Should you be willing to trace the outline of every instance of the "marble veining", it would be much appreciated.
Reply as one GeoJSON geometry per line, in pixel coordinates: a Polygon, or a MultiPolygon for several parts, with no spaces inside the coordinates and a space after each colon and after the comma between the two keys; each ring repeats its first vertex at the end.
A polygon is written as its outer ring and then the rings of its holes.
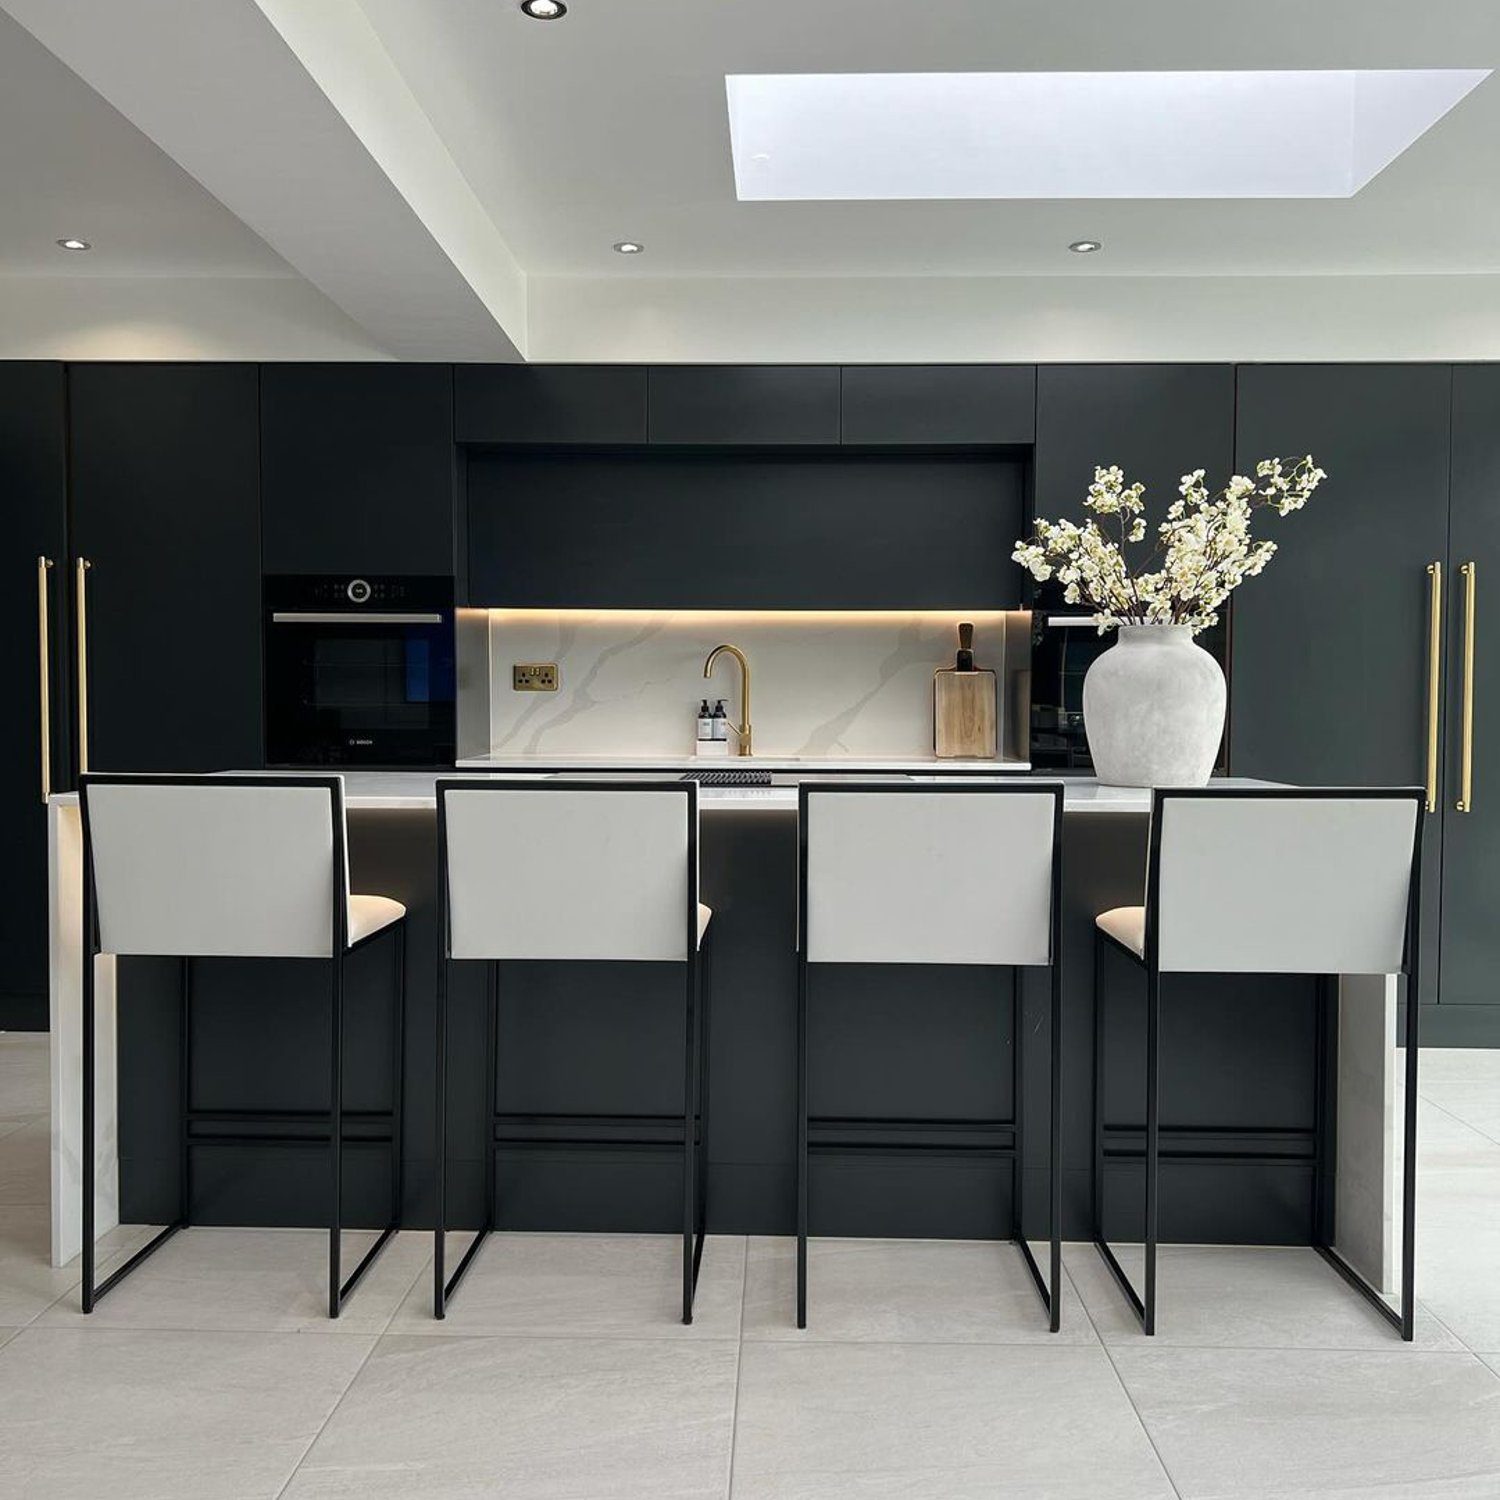
{"type": "MultiPolygon", "coordinates": [[[[490,612],[491,750],[496,755],[562,755],[608,751],[623,755],[693,753],[697,706],[702,698],[724,698],[731,717],[738,715],[739,681],[732,663],[721,664],[707,682],[701,665],[716,644],[729,640],[744,649],[752,664],[755,747],[760,754],[808,757],[919,756],[932,754],[932,672],[952,663],[959,615],[933,612],[693,612],[495,610],[490,612]],[[513,662],[556,661],[560,680],[556,694],[515,693],[510,682],[513,662]]],[[[1008,615],[991,611],[964,615],[974,621],[976,660],[1003,675],[1008,615]]]]}

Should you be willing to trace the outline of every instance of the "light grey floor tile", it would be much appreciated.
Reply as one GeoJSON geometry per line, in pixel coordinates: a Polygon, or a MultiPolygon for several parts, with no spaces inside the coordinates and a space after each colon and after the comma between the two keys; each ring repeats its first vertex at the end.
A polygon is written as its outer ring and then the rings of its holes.
{"type": "Polygon", "coordinates": [[[789,1344],[747,1341],[742,1352],[732,1495],[739,1500],[991,1500],[1030,1500],[1131,1500],[1172,1496],[1172,1489],[1105,1353],[1100,1347],[888,1344],[789,1344]]]}
{"type": "Polygon", "coordinates": [[[1490,1080],[1454,1080],[1420,1090],[1425,1098],[1485,1135],[1491,1141],[1500,1142],[1500,1079],[1490,1080]]]}
{"type": "Polygon", "coordinates": [[[1420,1054],[1419,1075],[1419,1091],[1424,1095],[1433,1089],[1450,1082],[1490,1082],[1500,1086],[1500,1052],[1495,1049],[1455,1047],[1441,1048],[1423,1047],[1420,1054]]]}
{"type": "Polygon", "coordinates": [[[50,1204],[51,1135],[49,1123],[45,1117],[16,1125],[13,1129],[0,1128],[0,1206],[44,1206],[50,1204]]]}
{"type": "MultiPolygon", "coordinates": [[[[415,1232],[398,1234],[368,1271],[336,1321],[327,1317],[327,1234],[317,1230],[189,1228],[176,1235],[103,1299],[86,1319],[73,1298],[53,1305],[43,1316],[43,1322],[83,1327],[367,1333],[382,1333],[430,1257],[430,1236],[415,1232]]],[[[345,1232],[341,1272],[346,1278],[376,1237],[374,1231],[345,1232]]]]}
{"type": "Polygon", "coordinates": [[[1427,1171],[1457,1167],[1488,1166],[1500,1171],[1500,1143],[1430,1100],[1422,1098],[1419,1102],[1418,1128],[1419,1193],[1423,1185],[1422,1176],[1427,1171]]]}
{"type": "Polygon", "coordinates": [[[50,1109],[49,1039],[47,1033],[0,1033],[0,1120],[28,1120],[47,1115],[50,1109]]]}
{"type": "Polygon", "coordinates": [[[0,1349],[0,1450],[5,1456],[5,1494],[37,1500],[268,1500],[277,1495],[372,1347],[372,1339],[349,1336],[316,1340],[290,1334],[180,1333],[31,1327],[0,1349]]]}
{"type": "Polygon", "coordinates": [[[553,1500],[722,1500],[726,1490],[733,1424],[737,1343],[702,1341],[475,1338],[438,1339],[389,1334],[382,1341],[299,1469],[287,1492],[287,1500],[328,1500],[333,1497],[469,1500],[499,1496],[553,1500]]]}
{"type": "MultiPolygon", "coordinates": [[[[863,1239],[812,1239],[809,1243],[809,1328],[802,1332],[795,1327],[796,1240],[789,1237],[750,1239],[747,1268],[744,1318],[746,1339],[952,1343],[1097,1342],[1077,1293],[1063,1275],[1062,1327],[1056,1335],[1049,1333],[1047,1314],[1018,1248],[1002,1242],[863,1239]]],[[[1046,1246],[1032,1247],[1046,1275],[1046,1246]]]]}
{"type": "Polygon", "coordinates": [[[1194,1350],[1132,1346],[1113,1351],[1122,1378],[1184,1500],[1280,1500],[1352,1500],[1357,1497],[1410,1500],[1492,1500],[1500,1491],[1500,1381],[1475,1357],[1465,1353],[1194,1350]]]}
{"type": "MultiPolygon", "coordinates": [[[[1157,1333],[1153,1336],[1157,1345],[1384,1350],[1401,1346],[1397,1333],[1312,1248],[1231,1247],[1164,1245],[1158,1249],[1157,1333]]],[[[1101,1337],[1110,1345],[1150,1342],[1093,1245],[1068,1244],[1064,1261],[1101,1337]]],[[[1464,1347],[1427,1312],[1419,1307],[1415,1341],[1418,1348],[1460,1350],[1464,1347]]],[[[1115,1253],[1139,1292],[1142,1288],[1143,1251],[1141,1246],[1118,1245],[1115,1253]]]]}
{"type": "Polygon", "coordinates": [[[1484,1351],[1500,1350],[1500,1167],[1486,1164],[1419,1170],[1416,1277],[1418,1295],[1469,1348],[1484,1351]]]}
{"type": "MultiPolygon", "coordinates": [[[[738,1337],[745,1262],[745,1241],[741,1237],[710,1236],[704,1245],[691,1327],[681,1324],[681,1240],[678,1236],[531,1234],[506,1233],[491,1236],[465,1278],[443,1321],[433,1320],[430,1274],[413,1285],[390,1331],[445,1335],[497,1334],[539,1337],[638,1337],[730,1339],[738,1337]]],[[[450,1273],[470,1236],[452,1235],[447,1252],[450,1273]]]]}
{"type": "Polygon", "coordinates": [[[2,1347],[12,1339],[15,1335],[21,1331],[19,1328],[0,1328],[0,1347],[2,1347]]]}
{"type": "MultiPolygon", "coordinates": [[[[67,1267],[55,1269],[49,1265],[50,1213],[45,1205],[9,1206],[0,1211],[0,1326],[19,1326],[28,1324],[79,1284],[80,1270],[77,1260],[67,1267]]],[[[100,1238],[97,1265],[101,1276],[150,1236],[150,1229],[128,1225],[100,1238]]]]}

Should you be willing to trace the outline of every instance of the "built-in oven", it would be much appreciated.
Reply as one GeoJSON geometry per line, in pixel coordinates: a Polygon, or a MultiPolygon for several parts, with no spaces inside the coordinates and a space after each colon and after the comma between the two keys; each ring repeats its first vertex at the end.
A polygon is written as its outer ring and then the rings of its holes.
{"type": "MultiPolygon", "coordinates": [[[[1117,632],[1112,629],[1101,634],[1092,616],[1073,609],[1037,607],[1032,612],[1029,688],[1029,759],[1034,768],[1089,773],[1093,768],[1084,725],[1082,699],[1084,677],[1094,661],[1117,640],[1117,632]]],[[[1199,634],[1196,641],[1219,661],[1227,676],[1229,656],[1228,608],[1224,609],[1219,623],[1199,634]]],[[[1223,772],[1227,761],[1227,732],[1215,768],[1223,772]]]]}
{"type": "Polygon", "coordinates": [[[444,767],[454,764],[456,749],[455,591],[451,577],[270,575],[264,579],[264,663],[266,759],[269,766],[444,767]]]}

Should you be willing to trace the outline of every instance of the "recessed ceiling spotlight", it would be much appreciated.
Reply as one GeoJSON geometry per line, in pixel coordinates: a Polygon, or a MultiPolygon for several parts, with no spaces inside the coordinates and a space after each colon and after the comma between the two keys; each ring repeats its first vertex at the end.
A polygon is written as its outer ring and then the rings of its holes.
{"type": "Polygon", "coordinates": [[[1078,254],[1089,254],[1094,253],[1102,249],[1102,242],[1090,239],[1074,241],[1068,246],[1069,250],[1078,254]]]}
{"type": "Polygon", "coordinates": [[[92,248],[89,242],[74,237],[60,238],[55,242],[60,248],[70,251],[87,251],[92,248]]]}
{"type": "Polygon", "coordinates": [[[519,8],[529,18],[546,21],[561,19],[567,12],[567,7],[562,0],[521,0],[519,8]]]}
{"type": "Polygon", "coordinates": [[[624,255],[634,255],[642,253],[645,247],[641,243],[628,240],[623,240],[615,243],[612,247],[615,252],[624,255]]]}

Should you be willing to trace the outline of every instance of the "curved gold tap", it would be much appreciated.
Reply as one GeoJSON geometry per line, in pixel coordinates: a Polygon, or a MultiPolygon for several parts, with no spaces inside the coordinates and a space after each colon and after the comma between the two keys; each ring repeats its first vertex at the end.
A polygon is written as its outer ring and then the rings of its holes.
{"type": "Polygon", "coordinates": [[[717,659],[724,653],[729,653],[739,662],[741,673],[740,720],[738,724],[730,723],[738,739],[738,754],[745,756],[752,755],[751,694],[751,677],[750,666],[744,653],[736,645],[724,643],[715,647],[706,660],[703,670],[704,679],[710,678],[717,659]]]}

